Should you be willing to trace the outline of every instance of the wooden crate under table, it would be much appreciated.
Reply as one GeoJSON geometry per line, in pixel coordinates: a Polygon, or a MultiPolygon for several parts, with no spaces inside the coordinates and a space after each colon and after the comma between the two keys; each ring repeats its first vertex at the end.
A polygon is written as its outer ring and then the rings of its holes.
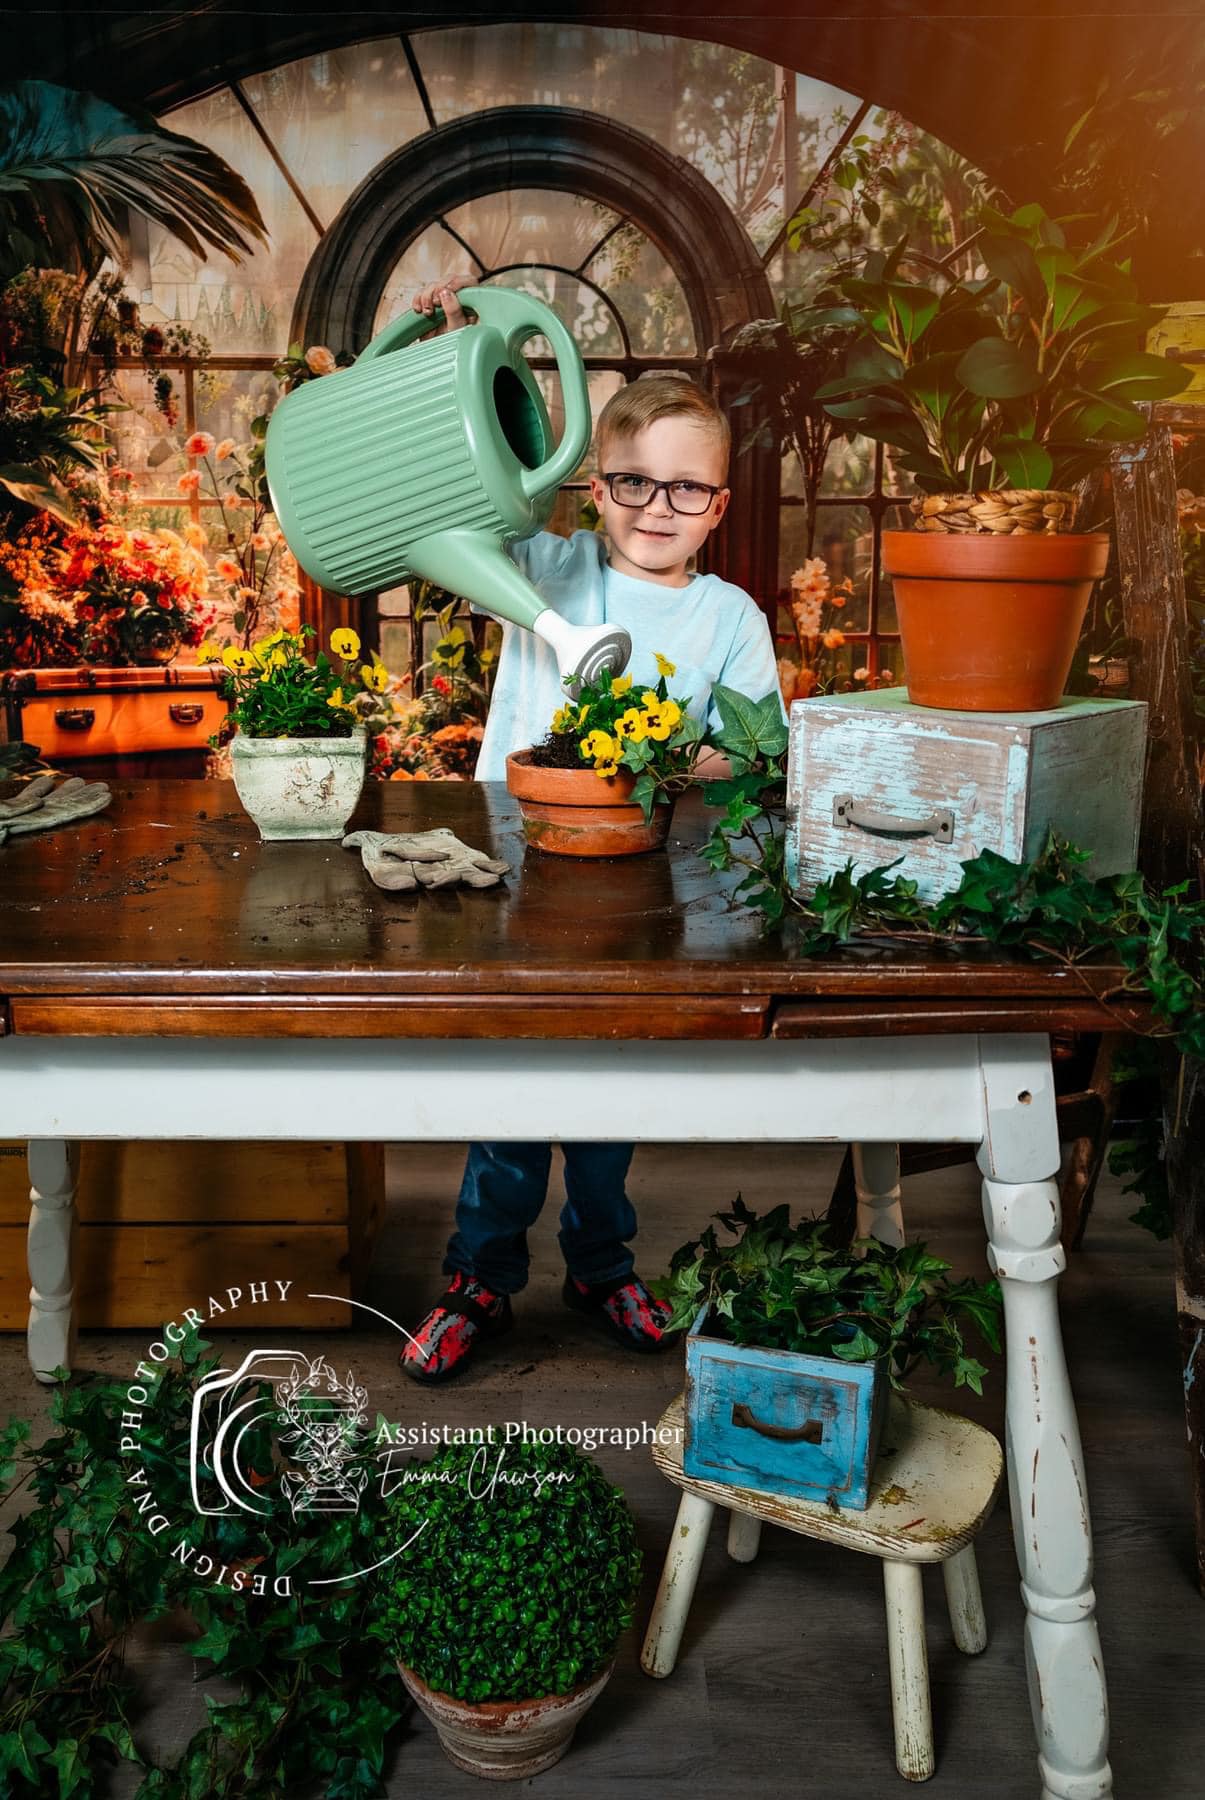
{"type": "MultiPolygon", "coordinates": [[[[221,1299],[228,1287],[268,1281],[272,1305],[252,1307],[246,1297],[236,1310],[207,1320],[206,1329],[248,1329],[252,1321],[278,1326],[336,1329],[351,1326],[352,1310],[338,1299],[309,1300],[312,1292],[353,1298],[362,1293],[383,1210],[384,1154],[378,1143],[95,1142],[82,1144],[73,1260],[77,1318],[82,1327],[155,1328],[192,1305],[205,1314],[209,1295],[221,1299]],[[276,1279],[293,1283],[281,1302],[276,1279]]],[[[29,1190],[25,1143],[0,1143],[0,1331],[24,1331],[30,1306],[26,1256],[29,1190]]]]}

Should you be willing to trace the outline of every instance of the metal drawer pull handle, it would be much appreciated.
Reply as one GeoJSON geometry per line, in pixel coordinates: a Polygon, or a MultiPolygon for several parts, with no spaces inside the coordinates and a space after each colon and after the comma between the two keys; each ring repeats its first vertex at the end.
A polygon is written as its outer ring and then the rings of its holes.
{"type": "Polygon", "coordinates": [[[751,1429],[766,1437],[785,1442],[802,1442],[819,1445],[823,1439],[823,1426],[820,1420],[810,1420],[797,1427],[784,1427],[760,1421],[755,1417],[747,1405],[736,1403],[732,1409],[732,1424],[737,1427],[751,1429]]]}
{"type": "Polygon", "coordinates": [[[200,722],[203,717],[204,710],[202,705],[197,703],[181,703],[177,702],[169,704],[169,716],[173,722],[183,725],[191,725],[200,722]]]}
{"type": "Polygon", "coordinates": [[[91,728],[95,721],[95,709],[85,708],[60,708],[55,710],[55,722],[58,727],[66,731],[85,731],[91,728]]]}
{"type": "Polygon", "coordinates": [[[833,807],[833,821],[836,826],[853,827],[875,835],[917,838],[931,836],[943,842],[953,841],[954,815],[951,810],[939,810],[926,819],[917,820],[871,810],[859,804],[852,794],[835,796],[833,807]]]}

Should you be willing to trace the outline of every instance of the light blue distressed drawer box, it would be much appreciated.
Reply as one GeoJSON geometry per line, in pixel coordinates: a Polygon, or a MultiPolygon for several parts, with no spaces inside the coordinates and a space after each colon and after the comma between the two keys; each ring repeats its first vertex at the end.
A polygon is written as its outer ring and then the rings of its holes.
{"type": "Polygon", "coordinates": [[[707,1307],[698,1313],[686,1341],[684,1472],[693,1477],[857,1509],[864,1508],[885,1414],[888,1382],[883,1363],[850,1363],[796,1352],[740,1345],[706,1334],[707,1307]]]}
{"type": "Polygon", "coordinates": [[[903,859],[892,873],[916,881],[921,899],[932,900],[959,886],[962,863],[989,849],[1015,862],[1038,854],[1050,827],[1094,856],[1084,871],[1098,877],[1135,868],[1148,710],[1143,702],[1067,697],[1059,708],[1030,714],[957,712],[912,705],[902,688],[828,696],[796,703],[791,707],[786,858],[790,883],[805,894],[851,859],[861,871],[903,859]]]}

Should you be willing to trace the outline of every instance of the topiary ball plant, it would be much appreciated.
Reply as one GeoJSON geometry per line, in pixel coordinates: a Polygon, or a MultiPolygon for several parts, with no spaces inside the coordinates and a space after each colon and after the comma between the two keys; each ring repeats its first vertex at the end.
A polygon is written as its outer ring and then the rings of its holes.
{"type": "Polygon", "coordinates": [[[438,1692],[468,1703],[563,1696],[595,1678],[610,1660],[622,1631],[629,1625],[642,1565],[634,1524],[621,1489],[607,1481],[596,1463],[569,1445],[516,1442],[446,1447],[424,1464],[410,1464],[388,1500],[382,1531],[384,1555],[407,1544],[379,1573],[374,1631],[400,1661],[438,1692]]]}

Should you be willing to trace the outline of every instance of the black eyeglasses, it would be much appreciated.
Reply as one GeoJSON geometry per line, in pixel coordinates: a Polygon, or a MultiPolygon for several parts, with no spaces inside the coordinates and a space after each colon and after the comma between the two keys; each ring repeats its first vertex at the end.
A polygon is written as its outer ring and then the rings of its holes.
{"type": "Polygon", "coordinates": [[[616,504],[631,508],[643,508],[651,502],[658,491],[663,491],[671,510],[681,514],[702,514],[708,510],[721,488],[692,480],[658,481],[638,474],[617,472],[603,475],[611,497],[616,504]]]}

